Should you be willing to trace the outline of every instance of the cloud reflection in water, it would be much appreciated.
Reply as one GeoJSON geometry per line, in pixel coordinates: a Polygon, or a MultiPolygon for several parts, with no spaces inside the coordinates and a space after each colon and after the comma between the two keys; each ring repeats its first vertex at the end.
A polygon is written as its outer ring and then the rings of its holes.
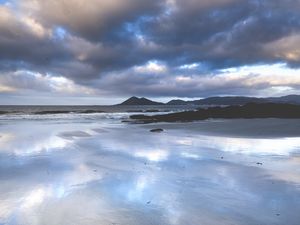
{"type": "Polygon", "coordinates": [[[299,161],[296,156],[300,145],[300,138],[255,139],[205,135],[194,132],[182,132],[182,130],[170,130],[158,135],[153,135],[143,127],[105,122],[99,124],[94,122],[86,123],[72,122],[56,124],[43,121],[31,121],[26,123],[12,122],[0,128],[0,223],[11,225],[16,224],[28,225],[87,224],[131,224],[135,225],[156,224],[217,224],[221,222],[226,225],[233,224],[243,225],[254,224],[283,224],[286,220],[292,225],[297,225],[300,218],[297,212],[300,210],[300,192],[299,161]],[[91,135],[78,136],[69,141],[59,134],[72,134],[80,130],[91,135]],[[106,132],[92,132],[105,127],[106,132]],[[256,161],[263,162],[263,165],[257,165],[256,161]]]}

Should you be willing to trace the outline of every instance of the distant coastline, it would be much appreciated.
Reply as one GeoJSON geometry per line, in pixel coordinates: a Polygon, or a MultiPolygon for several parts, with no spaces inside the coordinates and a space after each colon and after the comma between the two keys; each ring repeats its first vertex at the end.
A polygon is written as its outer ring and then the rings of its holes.
{"type": "Polygon", "coordinates": [[[270,97],[262,98],[242,96],[218,96],[205,98],[197,100],[190,101],[186,101],[179,99],[172,100],[166,103],[159,102],[153,101],[149,99],[143,97],[139,98],[135,96],[132,97],[117,105],[205,105],[209,106],[214,105],[214,106],[219,105],[244,105],[248,103],[279,103],[296,104],[300,104],[300,95],[286,95],[288,96],[274,97],[270,97]]]}

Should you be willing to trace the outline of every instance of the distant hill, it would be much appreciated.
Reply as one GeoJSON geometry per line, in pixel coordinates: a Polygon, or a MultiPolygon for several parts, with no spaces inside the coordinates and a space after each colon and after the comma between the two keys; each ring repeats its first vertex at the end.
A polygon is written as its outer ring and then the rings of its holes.
{"type": "Polygon", "coordinates": [[[277,97],[265,98],[270,102],[284,103],[295,104],[300,104],[300,95],[286,95],[288,96],[277,97]]]}
{"type": "Polygon", "coordinates": [[[164,103],[163,103],[152,101],[146,98],[139,98],[134,96],[130,98],[118,105],[164,105],[164,103]]]}
{"type": "MultiPolygon", "coordinates": [[[[289,95],[280,97],[258,98],[254,97],[234,96],[214,97],[210,97],[202,99],[190,101],[186,101],[178,99],[172,100],[166,103],[166,105],[244,105],[248,103],[277,103],[296,104],[300,105],[300,95],[289,95]]],[[[164,103],[152,101],[146,98],[131,97],[119,105],[164,105],[164,103]]]]}
{"type": "Polygon", "coordinates": [[[221,97],[211,97],[198,100],[190,101],[176,100],[172,100],[165,104],[170,105],[243,105],[249,103],[281,103],[296,104],[300,104],[300,95],[289,95],[287,96],[280,97],[262,98],[248,97],[238,96],[234,97],[234,96],[227,97],[229,96],[221,97]]]}
{"type": "Polygon", "coordinates": [[[175,100],[172,100],[166,103],[168,105],[183,105],[194,104],[192,102],[194,101],[186,101],[178,99],[175,100]]]}
{"type": "Polygon", "coordinates": [[[194,101],[194,104],[199,105],[243,105],[249,103],[264,103],[269,102],[265,99],[261,98],[247,97],[238,96],[236,97],[211,97],[199,100],[194,101]]]}
{"type": "Polygon", "coordinates": [[[198,100],[190,101],[176,100],[172,100],[165,104],[170,105],[243,105],[249,103],[263,103],[270,102],[267,100],[262,98],[248,97],[236,96],[238,97],[211,97],[198,100]]]}

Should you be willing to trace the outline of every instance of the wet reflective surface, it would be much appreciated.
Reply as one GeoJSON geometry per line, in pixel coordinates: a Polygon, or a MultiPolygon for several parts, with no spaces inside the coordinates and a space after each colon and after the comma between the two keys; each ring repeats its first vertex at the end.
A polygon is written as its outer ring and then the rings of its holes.
{"type": "Polygon", "coordinates": [[[120,123],[120,115],[102,117],[53,120],[48,119],[0,120],[0,224],[17,225],[80,225],[84,224],[111,225],[182,224],[187,225],[226,224],[246,224],[257,225],[280,224],[298,225],[300,220],[300,137],[253,138],[229,136],[198,131],[195,127],[201,128],[201,123],[181,125],[137,125],[120,123]],[[150,133],[149,128],[162,127],[166,129],[163,133],[150,133]]]}

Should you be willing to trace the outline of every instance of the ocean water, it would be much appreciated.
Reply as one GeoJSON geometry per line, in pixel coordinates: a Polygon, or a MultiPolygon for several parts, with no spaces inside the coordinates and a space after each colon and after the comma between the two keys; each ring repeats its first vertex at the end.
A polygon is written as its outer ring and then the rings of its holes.
{"type": "MultiPolygon", "coordinates": [[[[180,124],[130,124],[121,122],[134,112],[126,112],[133,109],[112,110],[100,113],[92,113],[34,114],[35,110],[22,108],[23,113],[8,113],[0,116],[0,224],[11,225],[156,225],[270,225],[298,225],[300,220],[300,138],[297,125],[300,120],[217,120],[180,124]],[[163,133],[152,133],[148,131],[153,128],[165,128],[163,133]],[[273,132],[282,127],[284,132],[273,132]]],[[[55,110],[42,108],[37,110],[51,111],[55,110]]],[[[169,111],[185,110],[174,108],[169,111]]]]}
{"type": "Polygon", "coordinates": [[[152,110],[164,112],[170,112],[188,110],[199,108],[201,106],[192,105],[184,105],[180,106],[174,105],[176,106],[170,105],[160,105],[138,106],[140,105],[134,106],[117,105],[107,106],[96,105],[84,106],[74,106],[70,105],[66,106],[60,105],[57,106],[53,105],[35,106],[25,105],[0,105],[0,114],[15,114],[20,115],[25,114],[29,115],[36,114],[40,115],[51,114],[59,114],[63,113],[68,114],[74,114],[82,113],[80,114],[100,113],[104,112],[108,113],[119,112],[144,112],[148,110],[152,111],[152,110]]]}

